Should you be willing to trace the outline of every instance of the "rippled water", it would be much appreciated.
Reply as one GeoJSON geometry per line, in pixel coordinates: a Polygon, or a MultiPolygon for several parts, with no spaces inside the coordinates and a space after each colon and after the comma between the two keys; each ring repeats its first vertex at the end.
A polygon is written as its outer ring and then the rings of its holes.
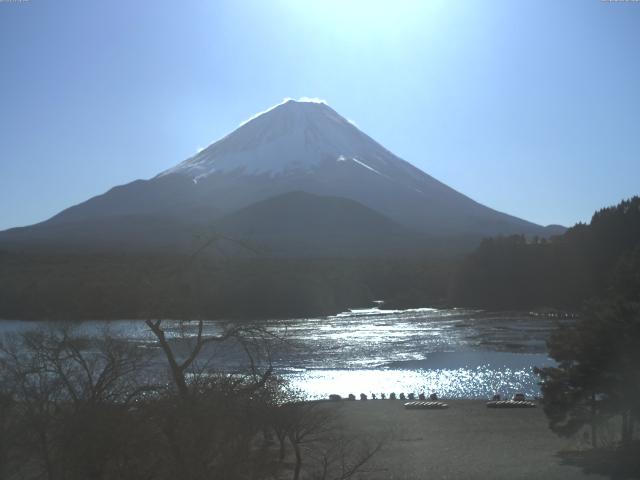
{"type": "Polygon", "coordinates": [[[534,366],[544,366],[554,363],[546,356],[545,339],[557,323],[557,319],[505,312],[495,313],[461,309],[419,309],[396,311],[369,309],[343,313],[332,317],[290,321],[271,328],[285,332],[299,348],[288,353],[278,364],[283,374],[293,385],[315,398],[322,398],[333,392],[341,395],[401,392],[426,393],[437,392],[442,398],[487,398],[498,392],[504,396],[519,392],[534,396],[539,393],[538,380],[532,370],[534,366]]]}
{"type": "MultiPolygon", "coordinates": [[[[537,377],[533,374],[532,367],[553,364],[545,352],[545,341],[549,333],[558,324],[558,319],[511,312],[488,312],[464,309],[436,309],[424,308],[405,310],[355,310],[328,317],[264,321],[259,324],[287,343],[271,340],[272,360],[276,373],[289,381],[309,398],[323,398],[334,392],[344,396],[350,393],[424,393],[437,392],[442,398],[486,398],[497,392],[507,396],[519,391],[533,397],[538,393],[537,377]]],[[[154,339],[143,321],[109,321],[109,329],[135,342],[152,345],[154,339]]],[[[232,370],[242,367],[244,357],[238,348],[230,347],[217,353],[216,364],[223,369],[232,370]]],[[[169,338],[178,338],[195,334],[194,325],[167,321],[169,338]]],[[[3,321],[0,325],[0,333],[35,328],[39,324],[3,321]]],[[[104,328],[104,322],[85,322],[78,327],[90,335],[104,328]]],[[[214,334],[222,331],[223,323],[216,321],[206,321],[206,333],[214,334]]]]}

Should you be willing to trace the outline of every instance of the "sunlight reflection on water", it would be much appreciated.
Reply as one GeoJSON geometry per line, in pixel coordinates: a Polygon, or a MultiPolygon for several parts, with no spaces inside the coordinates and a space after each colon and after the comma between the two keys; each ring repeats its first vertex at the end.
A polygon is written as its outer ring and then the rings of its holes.
{"type": "Polygon", "coordinates": [[[504,398],[520,391],[531,397],[539,394],[538,378],[532,368],[554,364],[546,355],[545,341],[557,320],[536,318],[520,313],[494,313],[460,309],[439,310],[425,309],[383,311],[369,309],[342,313],[333,317],[292,322],[276,328],[286,328],[292,342],[302,345],[301,352],[291,351],[281,372],[282,376],[309,398],[326,398],[330,394],[348,395],[364,393],[370,397],[371,393],[426,393],[437,392],[441,398],[488,398],[499,392],[504,398]],[[286,369],[295,365],[298,369],[286,369]]]}
{"type": "MultiPolygon", "coordinates": [[[[559,320],[515,312],[486,312],[468,309],[440,309],[425,308],[404,310],[359,309],[333,316],[286,320],[269,320],[256,323],[276,336],[286,338],[286,347],[276,342],[272,346],[271,357],[275,373],[288,380],[309,398],[325,398],[330,394],[391,393],[430,393],[435,390],[442,398],[485,398],[497,393],[507,396],[519,391],[534,397],[539,391],[533,367],[553,364],[546,356],[545,340],[559,320]]],[[[95,335],[108,326],[111,332],[136,343],[152,345],[155,340],[143,321],[119,320],[110,322],[84,322],[76,326],[86,335],[95,335]]],[[[217,365],[225,371],[238,371],[246,359],[242,351],[231,347],[218,352],[217,365]]],[[[196,335],[196,322],[166,321],[167,338],[174,339],[196,335]]],[[[0,326],[0,334],[34,329],[42,322],[19,322],[5,321],[0,326]]],[[[217,335],[223,331],[224,321],[205,321],[206,335],[217,335]]]]}
{"type": "Polygon", "coordinates": [[[304,393],[307,398],[314,399],[326,398],[331,394],[338,394],[345,397],[351,392],[357,396],[363,392],[370,398],[373,392],[380,398],[380,394],[393,392],[402,393],[429,394],[436,391],[440,398],[458,399],[463,398],[489,398],[499,392],[503,397],[510,396],[517,392],[525,393],[529,397],[536,396],[539,391],[536,378],[531,369],[512,370],[506,367],[500,368],[488,367],[427,370],[314,370],[284,374],[283,377],[290,381],[292,387],[304,393]]]}

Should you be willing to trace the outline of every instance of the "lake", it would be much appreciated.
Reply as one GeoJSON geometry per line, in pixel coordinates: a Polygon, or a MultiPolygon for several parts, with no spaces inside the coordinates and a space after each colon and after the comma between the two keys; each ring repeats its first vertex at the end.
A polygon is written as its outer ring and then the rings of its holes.
{"type": "MultiPolygon", "coordinates": [[[[394,310],[372,308],[348,311],[334,316],[286,320],[266,320],[258,323],[275,337],[267,340],[275,373],[284,378],[308,398],[324,398],[333,393],[345,396],[349,394],[414,393],[436,393],[442,398],[487,398],[498,392],[507,397],[519,391],[533,397],[539,393],[538,380],[533,371],[533,366],[548,366],[554,363],[546,354],[545,341],[549,334],[559,323],[571,320],[520,312],[491,312],[469,309],[437,309],[429,308],[394,310]]],[[[119,320],[110,322],[88,321],[73,327],[92,336],[106,328],[110,331],[142,346],[154,348],[154,338],[142,321],[119,320]]],[[[205,355],[215,354],[214,364],[223,370],[234,371],[242,368],[246,362],[241,350],[234,344],[205,355]]],[[[175,341],[195,335],[195,322],[166,321],[167,336],[175,341]]],[[[4,320],[0,322],[0,333],[19,332],[38,328],[52,323],[4,320]]],[[[221,333],[224,323],[220,321],[205,321],[205,332],[211,334],[221,333]]]]}

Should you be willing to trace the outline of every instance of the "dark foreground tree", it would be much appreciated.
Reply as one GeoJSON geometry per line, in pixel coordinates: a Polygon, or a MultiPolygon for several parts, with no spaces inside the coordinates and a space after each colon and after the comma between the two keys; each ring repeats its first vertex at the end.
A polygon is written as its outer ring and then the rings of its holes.
{"type": "Polygon", "coordinates": [[[4,338],[0,344],[0,479],[95,480],[135,479],[164,480],[179,478],[190,480],[217,478],[231,479],[303,478],[345,479],[355,475],[379,448],[375,442],[341,434],[339,421],[329,421],[334,405],[295,401],[284,383],[271,374],[270,364],[259,357],[259,338],[249,336],[249,329],[230,328],[215,336],[206,336],[201,322],[195,322],[195,335],[163,335],[168,322],[156,322],[153,327],[162,332],[154,348],[105,335],[86,338],[79,331],[50,329],[4,338]],[[231,373],[212,368],[206,357],[213,348],[234,341],[234,347],[250,366],[246,370],[231,373]],[[284,438],[281,446],[272,441],[276,436],[284,438]],[[162,375],[168,365],[169,375],[162,375]]]}
{"type": "Polygon", "coordinates": [[[599,446],[597,427],[615,419],[620,422],[620,440],[627,445],[634,439],[634,428],[640,416],[640,303],[618,301],[604,303],[592,303],[585,311],[584,316],[573,325],[560,328],[548,341],[549,355],[557,361],[558,366],[536,369],[542,380],[543,406],[552,430],[561,435],[568,436],[576,434],[586,426],[590,428],[592,446],[599,446]]]}
{"type": "Polygon", "coordinates": [[[119,341],[107,334],[90,339],[73,334],[68,328],[54,330],[50,329],[2,338],[0,345],[0,397],[4,398],[2,415],[5,419],[1,433],[2,457],[5,478],[23,478],[72,479],[107,478],[122,469],[140,474],[130,463],[135,458],[131,453],[139,441],[144,441],[145,431],[139,428],[132,408],[141,391],[138,375],[144,371],[145,360],[138,349],[119,341]]]}

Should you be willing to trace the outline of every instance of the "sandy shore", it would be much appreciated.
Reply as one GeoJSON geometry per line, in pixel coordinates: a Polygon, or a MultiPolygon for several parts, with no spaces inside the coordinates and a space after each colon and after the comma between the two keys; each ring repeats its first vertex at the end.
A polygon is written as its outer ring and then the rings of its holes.
{"type": "Polygon", "coordinates": [[[585,474],[580,467],[563,464],[558,452],[564,450],[574,450],[581,447],[578,441],[559,438],[548,429],[547,421],[541,408],[525,409],[488,409],[484,401],[464,400],[446,401],[450,407],[445,410],[406,410],[400,400],[323,402],[326,408],[338,411],[348,431],[359,434],[385,435],[388,439],[382,450],[367,466],[367,471],[357,478],[366,479],[558,479],[566,480],[587,478],[597,480],[605,477],[585,474]]]}

